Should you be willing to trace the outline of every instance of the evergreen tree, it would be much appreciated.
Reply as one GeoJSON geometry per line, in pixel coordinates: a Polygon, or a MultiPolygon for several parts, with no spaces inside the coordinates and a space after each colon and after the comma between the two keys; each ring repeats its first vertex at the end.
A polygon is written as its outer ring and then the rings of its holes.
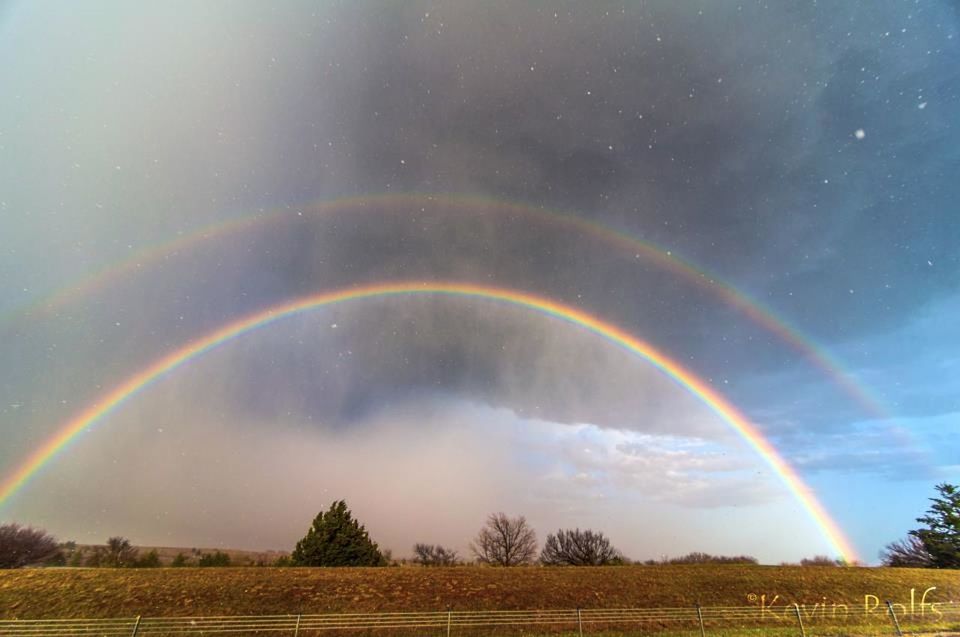
{"type": "Polygon", "coordinates": [[[376,543],[371,540],[365,528],[354,519],[345,502],[341,500],[332,503],[328,511],[318,513],[305,537],[298,542],[291,556],[292,564],[296,566],[384,566],[386,562],[376,543]]]}
{"type": "Polygon", "coordinates": [[[940,497],[929,498],[933,503],[926,515],[916,520],[924,524],[926,528],[909,531],[910,535],[917,538],[921,541],[926,552],[931,557],[931,566],[938,568],[960,568],[960,487],[944,483],[935,486],[940,497]]]}

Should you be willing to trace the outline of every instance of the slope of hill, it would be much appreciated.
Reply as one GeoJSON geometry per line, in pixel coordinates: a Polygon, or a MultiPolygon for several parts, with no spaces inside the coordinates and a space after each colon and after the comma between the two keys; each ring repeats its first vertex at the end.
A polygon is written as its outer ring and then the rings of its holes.
{"type": "Polygon", "coordinates": [[[853,608],[889,600],[915,609],[926,593],[925,603],[960,602],[960,571],[905,569],[704,565],[700,566],[644,566],[589,568],[488,568],[471,566],[433,569],[414,567],[353,569],[289,568],[30,569],[0,572],[0,614],[1,618],[161,616],[397,611],[645,607],[660,607],[771,605],[778,609],[794,604],[846,604],[853,608]]]}

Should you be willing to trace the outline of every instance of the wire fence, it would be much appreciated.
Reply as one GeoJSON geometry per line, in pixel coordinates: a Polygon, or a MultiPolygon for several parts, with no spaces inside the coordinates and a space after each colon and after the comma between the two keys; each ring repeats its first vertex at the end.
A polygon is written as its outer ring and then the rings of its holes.
{"type": "Polygon", "coordinates": [[[872,608],[835,604],[759,606],[545,610],[397,612],[203,617],[142,617],[99,619],[0,620],[0,635],[21,637],[47,635],[167,635],[212,634],[252,635],[270,633],[293,635],[379,635],[396,634],[440,637],[490,635],[640,635],[656,633],[663,635],[724,636],[737,634],[812,637],[816,635],[912,635],[960,631],[960,602],[926,604],[917,609],[893,604],[872,608]]]}

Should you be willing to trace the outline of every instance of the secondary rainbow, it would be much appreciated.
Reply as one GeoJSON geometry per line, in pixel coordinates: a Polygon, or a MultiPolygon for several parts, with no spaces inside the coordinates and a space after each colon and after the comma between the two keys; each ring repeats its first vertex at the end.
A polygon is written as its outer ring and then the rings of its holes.
{"type": "Polygon", "coordinates": [[[249,215],[204,227],[170,241],[140,250],[124,260],[106,267],[80,282],[34,302],[23,311],[25,317],[38,312],[50,312],[121,277],[211,240],[263,226],[285,219],[363,212],[388,207],[397,212],[408,212],[410,207],[443,206],[455,211],[522,216],[594,237],[615,247],[627,257],[641,259],[675,275],[720,300],[778,338],[828,377],[868,414],[879,419],[888,419],[889,413],[871,393],[854,379],[828,351],[818,346],[771,309],[706,269],[658,245],[571,213],[527,204],[497,200],[474,195],[395,193],[348,197],[249,215]]]}
{"type": "Polygon", "coordinates": [[[618,327],[578,309],[547,298],[515,290],[454,282],[402,282],[354,287],[298,298],[252,314],[223,326],[168,354],[135,374],[58,428],[55,434],[38,448],[0,483],[0,507],[78,434],[92,426],[132,396],[187,362],[235,338],[289,316],[329,305],[368,298],[413,295],[444,295],[497,301],[533,310],[581,327],[643,358],[703,402],[740,436],[772,469],[807,512],[833,550],[848,563],[856,560],[855,550],[814,494],[795,471],[751,422],[708,384],[655,348],[618,327]]]}

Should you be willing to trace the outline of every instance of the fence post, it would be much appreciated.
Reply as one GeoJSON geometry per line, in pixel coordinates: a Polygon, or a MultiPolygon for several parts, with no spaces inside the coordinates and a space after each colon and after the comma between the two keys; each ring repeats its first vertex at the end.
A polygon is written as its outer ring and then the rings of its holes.
{"type": "Polygon", "coordinates": [[[583,628],[581,610],[580,608],[577,608],[577,617],[578,623],[579,637],[583,637],[583,628]]]}
{"type": "Polygon", "coordinates": [[[298,613],[296,622],[295,627],[294,637],[298,637],[301,621],[301,613],[298,613]]]}
{"type": "Polygon", "coordinates": [[[700,629],[701,637],[705,637],[705,631],[703,618],[702,611],[700,604],[698,603],[696,608],[698,617],[699,625],[700,629]]]}
{"type": "Polygon", "coordinates": [[[447,618],[447,622],[446,633],[447,637],[451,637],[452,610],[448,609],[447,618]]]}
{"type": "Polygon", "coordinates": [[[135,637],[137,636],[141,620],[141,616],[138,615],[136,618],[135,624],[132,632],[131,637],[135,637]]]}
{"type": "Polygon", "coordinates": [[[799,623],[801,637],[806,637],[805,633],[805,629],[803,623],[799,606],[796,602],[794,605],[796,616],[798,620],[798,625],[799,623]]]}
{"type": "Polygon", "coordinates": [[[897,633],[898,637],[904,637],[897,617],[894,610],[893,606],[889,600],[887,600],[886,603],[888,610],[897,633]]]}

